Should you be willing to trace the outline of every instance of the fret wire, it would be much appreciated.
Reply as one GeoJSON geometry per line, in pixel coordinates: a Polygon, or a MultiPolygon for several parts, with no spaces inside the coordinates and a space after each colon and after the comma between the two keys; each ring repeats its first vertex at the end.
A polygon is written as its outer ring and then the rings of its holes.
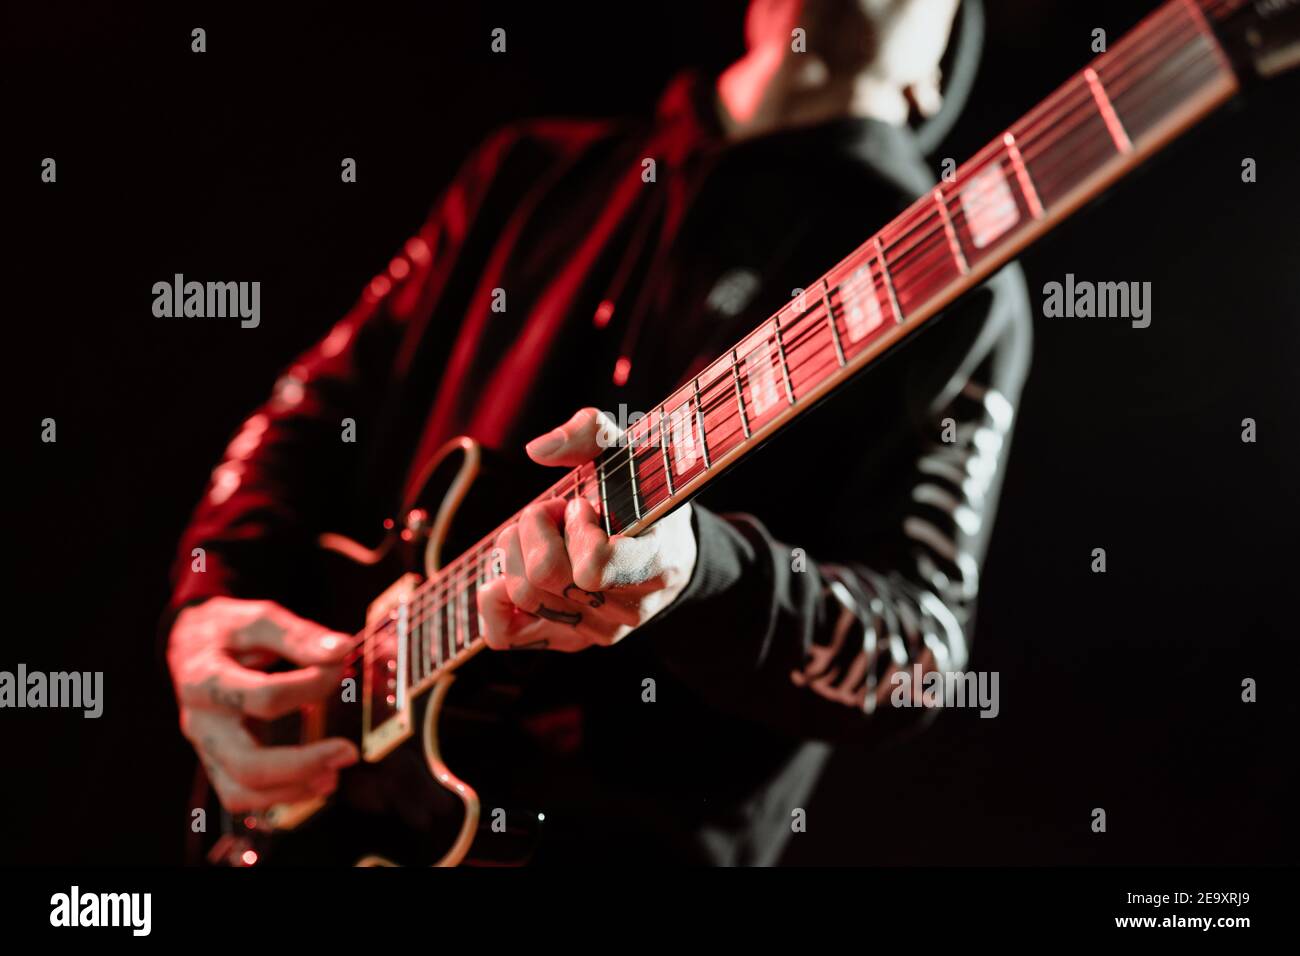
{"type": "Polygon", "coordinates": [[[941,188],[935,188],[933,195],[939,208],[945,231],[953,256],[960,270],[963,275],[969,272],[969,266],[960,245],[947,208],[941,188]]]}
{"type": "Polygon", "coordinates": [[[459,653],[459,637],[457,629],[457,621],[458,617],[456,608],[457,602],[453,579],[450,583],[450,588],[448,592],[448,599],[446,604],[450,657],[453,661],[459,653]]]}
{"type": "Polygon", "coordinates": [[[628,446],[628,462],[627,466],[629,471],[631,493],[635,517],[638,521],[642,516],[642,511],[639,499],[639,495],[637,482],[635,450],[631,441],[629,439],[628,446]]]}
{"type": "Polygon", "coordinates": [[[1098,110],[1119,151],[1124,154],[1132,153],[1133,148],[1132,143],[1107,94],[1104,89],[1096,72],[1091,66],[1083,72],[1098,110]]]}
{"type": "Polygon", "coordinates": [[[1036,219],[1041,219],[1044,214],[1044,209],[1012,132],[1008,130],[1004,135],[1004,141],[1022,192],[1032,216],[1036,219]]]}
{"type": "Polygon", "coordinates": [[[405,706],[406,698],[409,661],[409,603],[401,600],[398,605],[398,614],[395,640],[397,669],[396,674],[396,695],[395,709],[400,712],[405,706]]]}
{"type": "Polygon", "coordinates": [[[835,320],[830,294],[831,290],[828,282],[823,278],[823,289],[822,300],[824,304],[838,363],[842,368],[847,362],[835,320]]]}
{"type": "Polygon", "coordinates": [[[731,369],[738,410],[744,437],[746,441],[751,437],[751,433],[744,401],[738,366],[738,358],[737,351],[734,347],[731,351],[731,369]]]}
{"type": "Polygon", "coordinates": [[[894,283],[888,264],[881,235],[877,233],[875,237],[875,243],[878,261],[894,314],[896,324],[903,324],[904,318],[898,300],[894,283]]]}
{"type": "MultiPolygon", "coordinates": [[[[1147,65],[1149,53],[1169,40],[1171,30],[1176,31],[1188,21],[1179,16],[1179,24],[1161,24],[1161,20],[1167,20],[1177,12],[1172,3],[1160,7],[1118,42],[1110,52],[1094,61],[1119,74],[1147,65]],[[1155,29],[1157,25],[1167,28],[1159,30],[1155,29]]],[[[1065,104],[1078,93],[1083,93],[1085,102],[1092,93],[1086,84],[1076,84],[1082,74],[1076,74],[1014,124],[1019,139],[1023,141],[1038,137],[1039,133],[1030,133],[1046,117],[1059,117],[1062,113],[1073,111],[1074,105],[1067,110],[1065,104]]]]}
{"type": "Polygon", "coordinates": [[[441,602],[434,601],[434,612],[432,617],[433,629],[433,640],[435,657],[437,665],[437,669],[441,670],[444,664],[442,642],[442,628],[441,624],[442,614],[441,602]]]}
{"type": "Polygon", "coordinates": [[[775,335],[775,341],[781,368],[783,382],[789,405],[793,405],[795,401],[783,344],[780,320],[780,312],[773,319],[775,335]]]}
{"type": "Polygon", "coordinates": [[[706,434],[704,428],[703,418],[699,403],[700,393],[697,376],[692,381],[695,400],[695,412],[697,427],[699,432],[702,458],[704,468],[709,469],[711,465],[706,434]]]}
{"type": "Polygon", "coordinates": [[[469,629],[469,610],[468,605],[469,591],[467,585],[463,591],[460,603],[460,616],[463,627],[463,631],[464,637],[463,646],[467,648],[471,639],[469,629]]]}
{"type": "Polygon", "coordinates": [[[599,487],[602,514],[605,530],[607,535],[612,535],[613,533],[610,519],[606,488],[606,483],[603,462],[597,465],[596,474],[599,487]]]}
{"type": "Polygon", "coordinates": [[[425,645],[425,623],[423,617],[417,614],[415,625],[416,643],[418,650],[417,658],[418,666],[414,669],[412,685],[418,684],[429,672],[429,668],[426,662],[425,645]]]}
{"type": "Polygon", "coordinates": [[[900,296],[915,299],[919,292],[923,301],[930,295],[929,287],[937,276],[942,279],[954,271],[951,251],[944,240],[939,239],[922,255],[910,262],[907,269],[902,272],[902,281],[897,287],[900,296]]]}
{"type": "Polygon", "coordinates": [[[667,433],[665,413],[663,405],[659,405],[660,433],[660,444],[664,465],[664,474],[668,491],[670,497],[675,494],[667,444],[667,433]]]}
{"type": "MultiPolygon", "coordinates": [[[[1067,98],[1069,87],[1062,87],[1054,96],[1045,101],[1039,109],[1021,121],[1021,125],[1044,118],[1050,118],[1054,123],[1063,119],[1068,120],[1077,116],[1076,108],[1062,109],[1061,102],[1067,98]]],[[[882,236],[877,234],[875,241],[885,287],[889,293],[892,305],[895,309],[895,315],[898,322],[903,320],[902,311],[898,304],[897,294],[884,247],[882,236]]],[[[890,245],[899,245],[911,235],[919,230],[927,229],[929,216],[924,215],[920,216],[912,215],[911,224],[905,232],[901,232],[890,245]]],[[[1119,59],[1104,64],[1110,69],[1122,72],[1135,68],[1137,64],[1119,59]]],[[[1035,131],[1036,132],[1028,137],[1031,146],[1038,146],[1039,140],[1048,134],[1035,131]]],[[[602,468],[599,477],[601,481],[602,505],[608,496],[608,490],[605,486],[603,470],[602,468]]],[[[898,217],[892,225],[901,227],[907,223],[909,213],[905,212],[902,216],[898,217]]],[[[1207,43],[1205,52],[1221,54],[1215,43],[1207,43]]],[[[907,272],[911,287],[916,287],[917,283],[914,279],[919,278],[912,272],[907,272]]],[[[698,404],[698,396],[696,413],[698,422],[703,414],[703,406],[698,404]]],[[[1149,82],[1152,74],[1149,73],[1135,81],[1134,85],[1144,81],[1149,82]]],[[[1045,152],[1047,147],[1045,145],[1033,151],[1036,156],[1045,152]]],[[[954,194],[952,202],[960,202],[960,189],[954,194]]],[[[828,311],[833,322],[833,307],[828,300],[828,311]]],[[[940,210],[946,218],[947,215],[947,207],[943,205],[940,210]]],[[[661,432],[661,446],[666,446],[664,436],[661,432]]],[[[1022,160],[1030,155],[1031,151],[1028,147],[1022,160]]],[[[733,376],[738,377],[738,371],[733,365],[733,376]]],[[[697,396],[700,392],[697,381],[695,385],[697,396]]],[[[742,416],[742,431],[747,424],[742,416]]],[[[576,476],[575,481],[579,482],[579,494],[580,492],[580,476],[576,476]]],[[[736,358],[736,350],[733,349],[733,362],[736,358]]],[[[1028,197],[1028,192],[1024,190],[1022,185],[1022,192],[1028,197]]],[[[434,585],[434,593],[438,590],[438,585],[434,585]]],[[[829,289],[825,298],[829,300],[829,289]]],[[[1057,168],[1064,168],[1059,163],[1057,168]]],[[[1108,71],[1108,82],[1111,75],[1108,71]]],[[[801,367],[810,363],[804,362],[801,367]]],[[[821,355],[821,349],[816,354],[821,355]]],[[[1147,39],[1144,35],[1143,42],[1147,39]]],[[[1086,124],[1086,119],[1081,122],[1086,124]]],[[[933,271],[932,268],[925,271],[933,271]]],[[[738,408],[742,408],[738,402],[738,408]]],[[[608,522],[608,514],[605,518],[608,522]]],[[[803,331],[804,335],[809,334],[803,331]]],[[[793,323],[796,327],[798,323],[793,323]]],[[[1116,53],[1120,52],[1117,48],[1116,53]]],[[[1014,165],[1014,156],[1012,160],[1014,165]]]]}

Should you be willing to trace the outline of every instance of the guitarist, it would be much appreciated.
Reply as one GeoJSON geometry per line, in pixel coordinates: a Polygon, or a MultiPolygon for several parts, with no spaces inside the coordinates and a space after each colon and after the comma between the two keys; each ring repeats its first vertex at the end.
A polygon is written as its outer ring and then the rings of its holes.
{"type": "MultiPolygon", "coordinates": [[[[958,0],[753,0],[746,15],[747,53],[712,81],[686,74],[669,85],[651,122],[529,121],[500,130],[470,156],[427,220],[333,330],[287,370],[226,450],[179,546],[168,653],[182,724],[223,804],[236,813],[332,792],[358,751],[342,738],[300,747],[262,746],[244,726],[337,693],[348,636],[319,625],[317,534],[342,530],[364,537],[399,506],[429,454],[458,433],[506,453],[525,447],[538,490],[600,452],[599,432],[625,411],[649,410],[935,182],[906,120],[940,109],[940,67],[958,0]],[[272,674],[252,665],[260,656],[293,664],[272,674]],[[355,421],[356,442],[340,441],[341,420],[355,421]],[[206,571],[192,571],[192,548],[205,549],[206,571]]],[[[519,685],[505,708],[528,755],[499,755],[511,800],[545,810],[548,829],[539,860],[588,863],[616,858],[761,865],[778,860],[836,742],[877,743],[913,726],[920,711],[891,704],[893,672],[965,668],[979,583],[1031,341],[1024,279],[1014,265],[997,274],[938,324],[748,463],[636,539],[609,538],[586,503],[540,502],[500,538],[507,573],[480,591],[479,605],[494,658],[519,685]]]]}

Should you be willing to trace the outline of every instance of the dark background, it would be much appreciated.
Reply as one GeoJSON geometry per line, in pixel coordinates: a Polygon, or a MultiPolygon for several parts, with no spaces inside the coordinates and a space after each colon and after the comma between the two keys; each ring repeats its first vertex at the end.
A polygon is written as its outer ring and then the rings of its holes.
{"type": "MultiPolygon", "coordinates": [[[[6,192],[16,193],[6,225],[5,432],[18,457],[7,469],[11,624],[0,668],[105,670],[106,715],[94,722],[69,711],[4,712],[5,792],[19,803],[5,818],[0,861],[176,863],[187,828],[192,755],[181,737],[154,639],[175,541],[225,443],[286,362],[330,327],[415,228],[468,149],[489,129],[520,116],[645,112],[678,67],[720,68],[741,51],[741,2],[652,4],[423,4],[418,11],[372,4],[235,14],[224,3],[147,13],[47,4],[9,13],[4,64],[6,192]],[[176,273],[262,281],[262,327],[153,318],[151,285],[176,273]],[[507,28],[509,54],[489,54],[489,30],[507,28]],[[58,185],[38,182],[42,157],[58,159],[58,185]],[[359,183],[339,183],[341,157],[358,159],[359,183]],[[191,27],[208,29],[208,53],[189,53],[191,27]],[[57,419],[58,444],[39,442],[39,421],[57,419]]],[[[1297,84],[1289,78],[1228,108],[1023,257],[1032,295],[1062,277],[1153,283],[1153,325],[1141,331],[1115,320],[1042,320],[986,576],[972,668],[1001,672],[1002,714],[995,721],[951,711],[923,737],[873,760],[842,750],[785,858],[796,863],[1212,863],[1293,861],[1298,420],[1297,84]],[[1107,549],[1109,573],[1090,573],[1092,548],[1107,549]],[[1240,702],[1242,678],[1258,680],[1259,703],[1240,702]],[[1090,832],[1091,808],[1107,809],[1108,833],[1090,832]],[[1245,156],[1258,160],[1258,183],[1240,182],[1245,156]],[[1258,443],[1239,440],[1244,417],[1258,421],[1258,443]]],[[[1151,3],[990,0],[987,49],[971,103],[937,158],[971,153],[1086,62],[1094,26],[1117,38],[1151,3]]]]}

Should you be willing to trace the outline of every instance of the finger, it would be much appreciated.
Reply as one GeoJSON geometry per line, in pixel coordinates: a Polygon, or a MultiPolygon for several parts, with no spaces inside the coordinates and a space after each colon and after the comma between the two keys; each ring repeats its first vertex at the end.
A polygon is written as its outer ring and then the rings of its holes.
{"type": "Polygon", "coordinates": [[[332,738],[298,746],[263,747],[234,716],[209,713],[190,720],[190,730],[198,737],[197,746],[203,755],[220,767],[234,782],[251,790],[263,790],[287,786],[305,786],[316,780],[337,776],[338,771],[357,762],[359,754],[354,744],[342,738],[332,738]]]}
{"type": "Polygon", "coordinates": [[[228,637],[228,645],[232,651],[243,652],[262,650],[271,651],[301,666],[334,663],[342,660],[352,648],[353,639],[346,635],[332,631],[314,622],[301,618],[279,605],[267,601],[259,615],[244,625],[233,629],[228,637]]]}
{"type": "Polygon", "coordinates": [[[219,767],[214,764],[207,764],[205,769],[222,804],[229,812],[238,813],[263,811],[276,804],[305,802],[327,796],[337,788],[337,777],[327,777],[302,785],[280,787],[263,790],[253,790],[236,782],[219,767]]]}
{"type": "Polygon", "coordinates": [[[568,651],[580,650],[596,642],[585,631],[555,623],[521,611],[511,598],[503,579],[497,579],[477,588],[478,607],[484,623],[483,636],[489,647],[495,650],[521,650],[538,649],[568,651]]]}
{"type": "Polygon", "coordinates": [[[566,588],[574,583],[566,544],[562,533],[565,507],[563,499],[551,499],[544,502],[534,502],[521,511],[517,526],[517,538],[523,562],[523,573],[527,580],[537,588],[558,596],[563,595],[566,588]]]}
{"type": "Polygon", "coordinates": [[[565,424],[527,443],[526,452],[536,462],[543,465],[572,467],[591,461],[603,450],[616,444],[621,433],[616,423],[606,415],[594,408],[584,408],[579,411],[565,424]]]}
{"type": "Polygon", "coordinates": [[[518,609],[534,616],[547,616],[555,622],[576,625],[583,619],[582,608],[560,596],[537,587],[529,578],[517,526],[513,525],[498,537],[496,544],[505,553],[505,574],[503,579],[510,599],[518,609]]]}
{"type": "Polygon", "coordinates": [[[183,705],[201,709],[234,712],[264,719],[272,719],[317,702],[336,689],[343,672],[341,666],[307,667],[292,671],[270,674],[243,667],[222,653],[207,652],[193,656],[186,661],[177,679],[178,699],[183,705]]]}
{"type": "Polygon", "coordinates": [[[653,531],[637,538],[620,535],[611,537],[606,534],[594,509],[584,498],[568,501],[565,513],[565,525],[574,583],[587,592],[601,592],[614,588],[641,585],[655,578],[659,572],[658,545],[653,531]]]}

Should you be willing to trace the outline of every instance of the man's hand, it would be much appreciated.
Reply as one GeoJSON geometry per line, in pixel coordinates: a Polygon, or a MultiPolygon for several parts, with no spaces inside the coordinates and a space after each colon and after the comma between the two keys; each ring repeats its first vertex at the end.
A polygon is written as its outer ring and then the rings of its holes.
{"type": "MultiPolygon", "coordinates": [[[[478,603],[487,644],[494,649],[546,649],[572,651],[615,643],[670,604],[690,581],[697,554],[689,504],[677,510],[640,537],[607,536],[596,512],[586,500],[548,499],[528,505],[516,523],[500,534],[495,543],[504,564],[504,574],[478,590],[478,603]]],[[[597,436],[618,435],[616,426],[596,409],[582,409],[563,426],[530,442],[525,450],[536,463],[551,466],[576,467],[592,460],[604,450],[597,436]]]]}
{"type": "Polygon", "coordinates": [[[359,759],[356,747],[345,739],[333,738],[303,746],[263,747],[243,724],[246,717],[273,719],[317,701],[338,690],[351,639],[302,619],[275,603],[218,597],[180,612],[169,637],[168,660],[179,704],[181,730],[195,748],[224,806],[232,812],[259,811],[275,803],[300,801],[329,794],[336,788],[338,771],[359,759]],[[280,657],[299,665],[299,670],[267,674],[248,665],[268,663],[280,657]]]}

